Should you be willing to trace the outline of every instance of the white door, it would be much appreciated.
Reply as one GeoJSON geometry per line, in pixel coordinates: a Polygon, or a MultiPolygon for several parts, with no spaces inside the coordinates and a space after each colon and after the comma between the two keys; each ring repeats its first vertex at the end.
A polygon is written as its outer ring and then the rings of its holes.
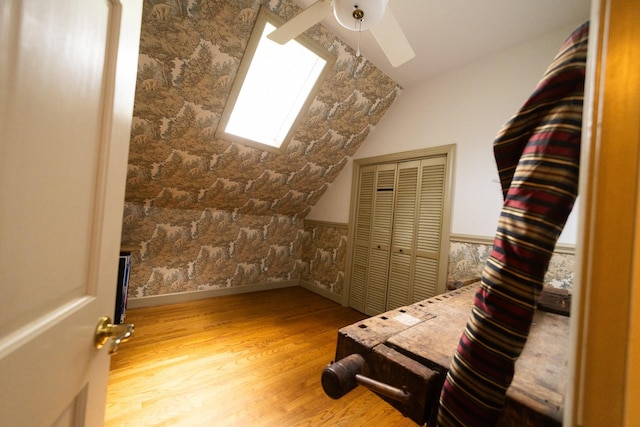
{"type": "Polygon", "coordinates": [[[130,127],[133,105],[141,14],[141,1],[123,0],[2,0],[0,7],[0,426],[99,425],[103,423],[109,361],[108,348],[97,350],[94,346],[94,332],[100,316],[113,316],[130,127]]]}

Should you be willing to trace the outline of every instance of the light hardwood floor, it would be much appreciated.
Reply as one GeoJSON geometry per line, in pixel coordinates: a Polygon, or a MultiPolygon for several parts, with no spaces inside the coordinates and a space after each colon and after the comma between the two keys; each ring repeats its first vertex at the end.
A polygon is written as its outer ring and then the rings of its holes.
{"type": "Polygon", "coordinates": [[[134,426],[313,426],[376,426],[412,427],[416,425],[374,394],[360,386],[339,400],[332,400],[323,393],[320,381],[321,370],[333,359],[338,329],[362,319],[364,315],[298,287],[293,287],[166,306],[134,309],[127,312],[127,321],[135,324],[135,333],[131,340],[121,345],[120,351],[112,357],[105,422],[107,427],[134,426]]]}

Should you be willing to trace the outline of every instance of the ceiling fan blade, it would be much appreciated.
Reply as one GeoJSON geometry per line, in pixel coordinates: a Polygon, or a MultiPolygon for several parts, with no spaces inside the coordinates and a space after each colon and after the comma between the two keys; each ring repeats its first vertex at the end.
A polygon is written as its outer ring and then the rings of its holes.
{"type": "Polygon", "coordinates": [[[331,15],[332,9],[330,2],[327,0],[320,0],[307,8],[299,14],[278,28],[267,36],[271,40],[280,44],[284,44],[294,38],[326,17],[331,15]]]}
{"type": "Polygon", "coordinates": [[[382,20],[370,30],[384,53],[393,67],[398,67],[416,56],[412,48],[391,10],[388,7],[382,19],[382,20]]]}

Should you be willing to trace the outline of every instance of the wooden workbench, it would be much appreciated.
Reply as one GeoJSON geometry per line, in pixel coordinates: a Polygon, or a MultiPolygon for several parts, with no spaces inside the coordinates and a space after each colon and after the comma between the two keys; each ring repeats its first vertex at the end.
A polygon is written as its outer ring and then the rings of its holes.
{"type": "MultiPolygon", "coordinates": [[[[411,396],[409,403],[403,403],[380,396],[421,426],[428,421],[437,404],[442,384],[471,310],[473,297],[480,283],[476,283],[415,304],[390,311],[343,328],[338,333],[336,361],[355,353],[360,354],[366,361],[366,376],[401,389],[406,389],[411,396]]],[[[569,317],[542,311],[536,311],[529,339],[521,356],[517,361],[514,379],[507,393],[507,402],[499,422],[499,426],[561,426],[567,373],[567,351],[569,340],[569,317]]]]}

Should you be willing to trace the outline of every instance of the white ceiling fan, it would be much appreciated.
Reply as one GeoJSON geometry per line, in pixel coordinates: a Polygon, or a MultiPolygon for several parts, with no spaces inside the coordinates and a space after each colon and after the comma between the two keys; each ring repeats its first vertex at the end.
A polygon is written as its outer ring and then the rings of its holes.
{"type": "Polygon", "coordinates": [[[355,31],[369,30],[372,34],[393,67],[398,67],[413,58],[415,54],[404,33],[391,11],[387,6],[389,0],[318,0],[302,12],[267,36],[268,38],[278,43],[283,44],[294,38],[312,26],[331,15],[331,11],[340,25],[350,30],[355,31]]]}

